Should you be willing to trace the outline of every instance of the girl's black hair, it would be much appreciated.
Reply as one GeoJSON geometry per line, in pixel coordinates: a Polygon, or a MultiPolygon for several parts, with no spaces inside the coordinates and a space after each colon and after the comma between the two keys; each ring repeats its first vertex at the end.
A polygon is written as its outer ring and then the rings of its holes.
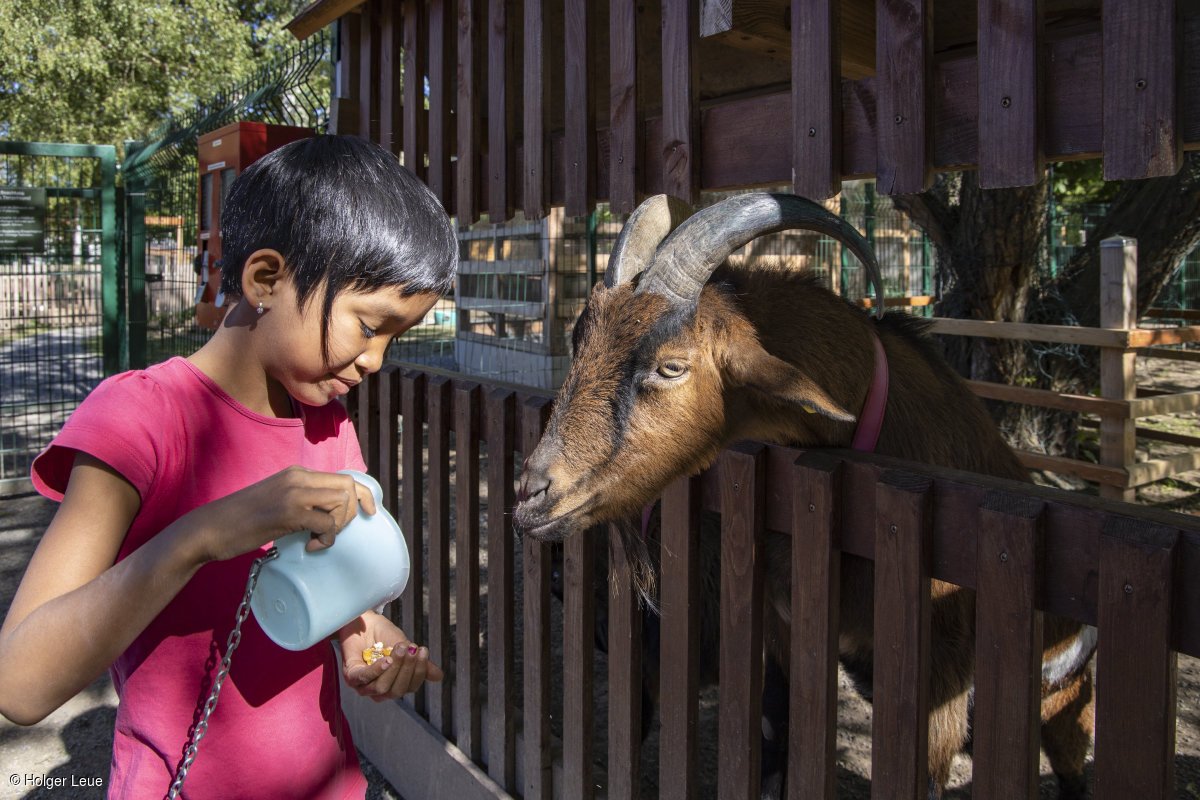
{"type": "Polygon", "coordinates": [[[322,345],[324,349],[334,299],[344,291],[369,291],[398,286],[404,295],[446,292],[455,276],[458,258],[457,238],[446,213],[434,195],[385,148],[356,136],[320,135],[287,144],[256,161],[236,178],[227,196],[222,215],[222,292],[232,297],[241,295],[242,270],[248,257],[258,249],[275,249],[283,256],[302,308],[309,302],[316,288],[324,286],[322,302],[322,345]]]}

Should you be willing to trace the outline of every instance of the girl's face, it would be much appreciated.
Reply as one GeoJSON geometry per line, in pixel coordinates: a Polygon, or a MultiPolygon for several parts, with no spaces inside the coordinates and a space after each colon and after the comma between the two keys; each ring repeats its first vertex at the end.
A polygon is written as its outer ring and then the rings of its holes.
{"type": "Polygon", "coordinates": [[[420,322],[440,296],[430,293],[403,296],[399,288],[388,288],[366,292],[343,292],[334,299],[330,317],[326,352],[322,348],[322,313],[323,290],[320,286],[312,292],[304,309],[299,309],[292,281],[286,277],[279,281],[269,311],[255,321],[270,335],[257,337],[259,356],[269,378],[279,383],[293,398],[307,405],[319,406],[348,393],[351,387],[381,368],[386,350],[392,339],[420,322]]]}

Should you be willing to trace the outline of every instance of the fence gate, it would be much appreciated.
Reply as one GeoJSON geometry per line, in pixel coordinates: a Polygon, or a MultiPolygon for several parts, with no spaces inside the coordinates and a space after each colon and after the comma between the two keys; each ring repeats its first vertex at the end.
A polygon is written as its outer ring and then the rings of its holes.
{"type": "Polygon", "coordinates": [[[107,146],[0,141],[0,495],[27,488],[30,462],[77,405],[104,375],[116,372],[122,365],[123,300],[118,273],[117,209],[115,182],[115,148],[107,146]]]}

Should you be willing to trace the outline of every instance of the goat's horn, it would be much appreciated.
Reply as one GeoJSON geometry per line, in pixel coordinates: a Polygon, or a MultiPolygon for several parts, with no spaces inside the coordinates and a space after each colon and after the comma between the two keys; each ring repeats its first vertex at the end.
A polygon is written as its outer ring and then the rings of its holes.
{"type": "Polygon", "coordinates": [[[877,315],[883,315],[883,285],[877,260],[869,244],[853,226],[817,203],[795,195],[756,192],[734,196],[699,211],[678,227],[659,248],[653,266],[639,285],[638,292],[659,292],[675,302],[694,306],[711,274],[736,250],[758,236],[790,229],[806,229],[830,236],[847,246],[864,265],[875,292],[877,315]]]}
{"type": "Polygon", "coordinates": [[[631,280],[644,270],[653,259],[657,248],[667,236],[693,212],[692,207],[684,201],[671,195],[659,194],[648,198],[637,207],[626,222],[612,250],[604,277],[604,285],[610,288],[631,280]]]}

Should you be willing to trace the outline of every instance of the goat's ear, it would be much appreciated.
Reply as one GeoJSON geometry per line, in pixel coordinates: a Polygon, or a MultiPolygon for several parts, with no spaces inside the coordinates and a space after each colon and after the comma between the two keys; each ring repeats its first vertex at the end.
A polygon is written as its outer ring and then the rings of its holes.
{"type": "Polygon", "coordinates": [[[816,413],[841,422],[853,422],[857,418],[838,404],[809,376],[793,365],[768,353],[756,342],[753,346],[739,348],[727,356],[726,367],[728,381],[732,385],[751,390],[800,407],[811,413],[816,413]]]}

